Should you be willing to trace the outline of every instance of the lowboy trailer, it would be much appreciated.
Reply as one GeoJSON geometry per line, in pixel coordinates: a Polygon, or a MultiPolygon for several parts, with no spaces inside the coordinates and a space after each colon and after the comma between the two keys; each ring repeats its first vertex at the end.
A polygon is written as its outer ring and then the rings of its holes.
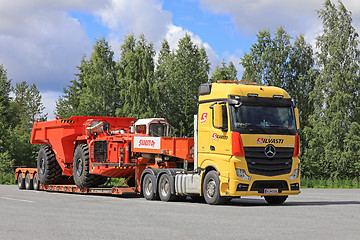
{"type": "Polygon", "coordinates": [[[194,118],[194,138],[169,137],[169,124],[162,118],[141,119],[118,117],[94,117],[74,116],[68,119],[58,119],[46,122],[36,122],[32,129],[31,144],[42,144],[37,161],[37,168],[18,168],[15,175],[20,189],[30,189],[65,192],[113,194],[141,194],[148,200],[160,199],[164,201],[171,201],[183,196],[203,197],[208,204],[220,204],[231,197],[252,196],[262,196],[270,204],[281,204],[291,195],[300,194],[300,141],[297,132],[299,125],[298,111],[289,95],[280,88],[258,85],[254,83],[233,81],[221,81],[211,84],[202,84],[199,88],[199,106],[198,113],[194,118]],[[125,178],[123,186],[104,186],[108,178],[125,178]]]}

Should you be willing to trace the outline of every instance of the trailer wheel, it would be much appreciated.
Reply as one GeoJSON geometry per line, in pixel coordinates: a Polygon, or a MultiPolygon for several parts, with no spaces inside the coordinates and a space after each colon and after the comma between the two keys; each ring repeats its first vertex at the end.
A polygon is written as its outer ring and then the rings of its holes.
{"type": "Polygon", "coordinates": [[[81,144],[76,147],[73,159],[73,178],[76,185],[81,188],[86,187],[96,187],[101,184],[106,183],[105,182],[107,178],[103,176],[92,174],[89,173],[89,154],[88,145],[86,144],[81,144]]]}
{"type": "Polygon", "coordinates": [[[30,178],[30,174],[28,172],[25,177],[25,189],[28,190],[32,190],[33,188],[33,179],[30,178]]]}
{"type": "Polygon", "coordinates": [[[266,196],[264,197],[267,203],[271,205],[279,205],[285,202],[288,197],[289,196],[266,196]]]}
{"type": "Polygon", "coordinates": [[[160,198],[163,201],[172,201],[176,200],[177,196],[176,195],[171,193],[171,185],[170,176],[167,174],[162,174],[159,181],[159,188],[158,190],[160,198]]]}
{"type": "Polygon", "coordinates": [[[37,167],[38,177],[41,184],[45,184],[58,183],[60,180],[62,176],[62,170],[59,164],[56,159],[55,155],[51,148],[48,146],[45,146],[41,147],[38,154],[37,167]]]}
{"type": "Polygon", "coordinates": [[[142,184],[142,192],[145,198],[145,199],[150,200],[157,200],[158,198],[157,194],[154,191],[155,184],[155,180],[153,178],[150,174],[146,174],[144,177],[142,184]]]}
{"type": "Polygon", "coordinates": [[[206,202],[211,205],[218,205],[224,203],[226,199],[220,195],[220,181],[217,172],[213,170],[206,174],[203,184],[203,195],[205,199],[206,202]]]}
{"type": "Polygon", "coordinates": [[[18,172],[18,179],[17,177],[18,187],[20,189],[25,189],[25,180],[22,176],[22,175],[21,171],[19,174],[18,172]]]}
{"type": "Polygon", "coordinates": [[[39,190],[39,183],[38,174],[36,171],[33,176],[33,189],[35,190],[39,190]]]}

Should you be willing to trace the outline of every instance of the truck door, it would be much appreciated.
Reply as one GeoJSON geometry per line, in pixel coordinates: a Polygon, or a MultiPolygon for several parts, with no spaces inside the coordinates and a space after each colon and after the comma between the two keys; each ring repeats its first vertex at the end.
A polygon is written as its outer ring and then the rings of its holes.
{"type": "Polygon", "coordinates": [[[228,106],[227,102],[220,102],[212,105],[211,110],[212,119],[212,123],[210,127],[209,135],[210,143],[210,153],[212,154],[231,155],[231,141],[230,124],[228,106]]]}

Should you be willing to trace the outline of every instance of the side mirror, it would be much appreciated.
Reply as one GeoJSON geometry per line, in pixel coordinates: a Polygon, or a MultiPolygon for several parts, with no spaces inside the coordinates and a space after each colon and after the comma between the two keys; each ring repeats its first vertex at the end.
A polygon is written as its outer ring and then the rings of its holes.
{"type": "Polygon", "coordinates": [[[294,111],[296,123],[296,128],[299,129],[300,129],[300,128],[299,113],[298,108],[294,108],[294,111]]]}
{"type": "Polygon", "coordinates": [[[213,108],[213,115],[214,127],[219,128],[223,128],[223,122],[222,109],[222,105],[220,104],[215,104],[213,108]]]}

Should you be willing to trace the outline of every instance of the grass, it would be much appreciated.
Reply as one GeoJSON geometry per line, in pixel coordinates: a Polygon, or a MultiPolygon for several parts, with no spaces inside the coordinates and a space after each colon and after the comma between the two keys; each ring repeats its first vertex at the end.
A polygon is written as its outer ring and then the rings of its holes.
{"type": "Polygon", "coordinates": [[[304,188],[360,188],[360,177],[352,179],[348,178],[341,179],[337,178],[321,178],[303,177],[301,180],[301,187],[304,188]]]}
{"type": "Polygon", "coordinates": [[[108,180],[107,185],[111,185],[118,186],[123,184],[125,180],[125,178],[110,178],[112,179],[108,180]]]}

